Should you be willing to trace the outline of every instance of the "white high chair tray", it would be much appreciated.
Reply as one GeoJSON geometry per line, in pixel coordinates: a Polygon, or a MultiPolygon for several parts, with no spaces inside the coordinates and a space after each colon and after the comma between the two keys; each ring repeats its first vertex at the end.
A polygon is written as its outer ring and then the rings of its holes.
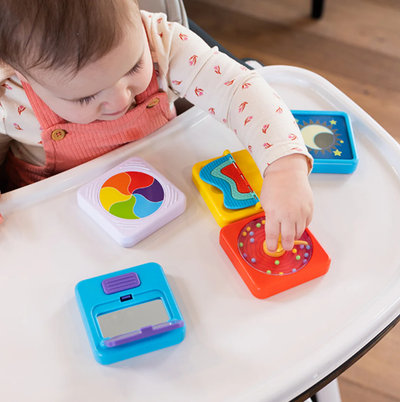
{"type": "Polygon", "coordinates": [[[236,151],[243,148],[233,133],[196,107],[191,109],[151,136],[52,178],[4,195],[0,201],[0,210],[6,218],[0,229],[2,331],[0,335],[0,371],[2,401],[73,401],[124,402],[129,401],[217,402],[289,401],[322,379],[351,357],[392,322],[400,313],[400,260],[398,230],[400,226],[400,147],[376,122],[334,86],[319,76],[305,70],[292,67],[264,67],[260,72],[278,92],[291,109],[338,110],[347,112],[352,120],[359,157],[358,169],[352,175],[312,174],[310,178],[315,197],[315,214],[310,229],[332,259],[330,270],[325,276],[264,300],[254,298],[219,245],[219,228],[191,179],[192,166],[197,162],[221,155],[225,149],[236,151]],[[153,261],[159,263],[164,269],[187,325],[186,338],[181,344],[108,366],[101,366],[94,360],[74,296],[74,287],[81,280],[153,261]],[[181,190],[187,197],[186,212],[132,248],[122,248],[77,206],[77,188],[132,156],[142,157],[181,190]]]}

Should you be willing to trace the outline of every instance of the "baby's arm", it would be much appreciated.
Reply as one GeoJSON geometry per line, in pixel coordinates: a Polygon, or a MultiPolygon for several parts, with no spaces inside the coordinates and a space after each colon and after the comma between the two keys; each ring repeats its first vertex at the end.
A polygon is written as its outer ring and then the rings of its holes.
{"type": "Polygon", "coordinates": [[[311,220],[313,207],[311,191],[307,177],[312,165],[312,159],[305,146],[297,125],[290,111],[278,95],[256,71],[250,71],[215,48],[211,48],[194,33],[177,24],[169,24],[161,13],[148,18],[153,36],[150,40],[158,53],[160,69],[168,70],[168,85],[176,92],[204,110],[233,130],[243,144],[252,155],[264,178],[261,199],[261,204],[266,214],[266,228],[267,246],[271,251],[275,250],[279,233],[282,233],[283,246],[286,250],[292,248],[294,239],[299,237],[311,220]],[[164,56],[168,58],[168,68],[161,62],[164,56]]]}

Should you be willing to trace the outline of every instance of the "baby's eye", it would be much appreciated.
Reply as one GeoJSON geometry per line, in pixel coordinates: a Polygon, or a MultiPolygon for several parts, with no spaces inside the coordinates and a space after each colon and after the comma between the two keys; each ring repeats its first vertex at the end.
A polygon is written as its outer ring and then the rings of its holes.
{"type": "Polygon", "coordinates": [[[88,105],[91,101],[95,99],[95,95],[94,95],[80,99],[74,101],[74,103],[78,103],[83,106],[84,104],[88,105]]]}
{"type": "Polygon", "coordinates": [[[141,59],[128,73],[128,74],[133,75],[138,72],[139,72],[139,71],[143,66],[143,60],[141,59]]]}

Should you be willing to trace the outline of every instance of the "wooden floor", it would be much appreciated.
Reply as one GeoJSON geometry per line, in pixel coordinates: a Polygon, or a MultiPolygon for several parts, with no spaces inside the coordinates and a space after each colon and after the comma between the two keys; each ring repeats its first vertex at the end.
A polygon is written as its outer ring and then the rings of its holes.
{"type": "MultiPolygon", "coordinates": [[[[266,65],[276,64],[303,67],[322,75],[355,101],[396,139],[400,141],[400,0],[325,0],[326,6],[323,18],[317,21],[309,19],[310,0],[184,0],[188,16],[229,51],[239,58],[254,58],[266,65]]],[[[400,402],[400,326],[396,326],[375,348],[339,377],[342,402],[400,402]]]]}

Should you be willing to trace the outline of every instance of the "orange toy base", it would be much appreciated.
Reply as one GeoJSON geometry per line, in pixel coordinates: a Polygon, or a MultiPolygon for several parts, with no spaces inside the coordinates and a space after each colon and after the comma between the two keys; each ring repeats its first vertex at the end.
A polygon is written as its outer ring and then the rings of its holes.
{"type": "Polygon", "coordinates": [[[300,239],[308,245],[302,244],[294,247],[292,251],[285,252],[281,257],[272,257],[266,254],[263,248],[265,237],[265,213],[259,213],[228,225],[220,230],[220,244],[253,295],[260,299],[264,299],[323,275],[328,271],[331,260],[310,231],[306,229],[300,239]]]}

